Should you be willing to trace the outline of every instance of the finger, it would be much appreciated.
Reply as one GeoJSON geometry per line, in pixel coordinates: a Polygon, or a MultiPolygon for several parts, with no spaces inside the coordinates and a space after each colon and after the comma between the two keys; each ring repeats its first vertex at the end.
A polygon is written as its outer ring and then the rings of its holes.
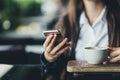
{"type": "Polygon", "coordinates": [[[52,49],[51,47],[48,47],[44,50],[49,54],[52,49]]]}
{"type": "Polygon", "coordinates": [[[72,41],[70,41],[66,43],[66,45],[72,47],[72,41]]]}
{"type": "Polygon", "coordinates": [[[120,49],[120,47],[109,47],[109,50],[114,51],[120,49]]]}
{"type": "Polygon", "coordinates": [[[64,46],[68,39],[66,38],[60,43],[51,51],[51,55],[53,55],[64,46]]]}
{"type": "Polygon", "coordinates": [[[113,51],[110,55],[110,57],[115,57],[119,55],[120,55],[120,49],[113,51]]]}
{"type": "Polygon", "coordinates": [[[117,50],[120,49],[120,47],[113,47],[113,50],[117,50]]]}
{"type": "Polygon", "coordinates": [[[114,63],[120,61],[120,55],[116,57],[115,57],[110,60],[111,63],[114,63]]]}
{"type": "Polygon", "coordinates": [[[51,47],[52,49],[52,47],[55,43],[55,42],[57,35],[55,33],[54,36],[48,47],[51,47]]]}
{"type": "MultiPolygon", "coordinates": [[[[68,49],[69,51],[69,46],[67,46],[62,49],[63,50],[58,51],[56,55],[52,55],[48,54],[49,56],[49,61],[52,62],[56,60],[61,54],[67,52],[68,49]]],[[[70,43],[71,45],[71,42],[70,43]]]]}
{"type": "Polygon", "coordinates": [[[58,52],[58,55],[60,55],[65,52],[69,50],[69,47],[68,46],[64,48],[58,52]]]}
{"type": "Polygon", "coordinates": [[[46,48],[49,44],[52,39],[53,35],[49,35],[51,36],[48,36],[43,45],[44,48],[46,48]]]}
{"type": "Polygon", "coordinates": [[[67,44],[68,48],[69,46],[69,51],[71,51],[72,47],[72,41],[69,41],[67,44]]]}
{"type": "Polygon", "coordinates": [[[46,49],[46,50],[49,54],[52,49],[54,44],[55,44],[56,36],[58,35],[55,34],[53,38],[46,49]]]}
{"type": "Polygon", "coordinates": [[[68,45],[67,47],[64,48],[57,52],[56,57],[58,57],[62,54],[68,51],[69,49],[68,45]]]}

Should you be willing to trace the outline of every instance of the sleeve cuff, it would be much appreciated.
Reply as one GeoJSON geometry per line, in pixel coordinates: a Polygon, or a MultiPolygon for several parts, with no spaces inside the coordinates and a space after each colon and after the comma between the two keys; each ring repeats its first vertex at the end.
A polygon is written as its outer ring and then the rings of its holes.
{"type": "Polygon", "coordinates": [[[42,64],[44,67],[51,68],[55,67],[56,63],[56,61],[51,63],[46,60],[44,56],[44,52],[41,56],[41,59],[40,60],[42,64]]]}

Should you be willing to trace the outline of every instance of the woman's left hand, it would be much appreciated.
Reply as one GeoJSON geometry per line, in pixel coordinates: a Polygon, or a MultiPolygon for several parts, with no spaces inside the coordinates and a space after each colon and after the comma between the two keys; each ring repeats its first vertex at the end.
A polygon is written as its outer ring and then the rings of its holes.
{"type": "Polygon", "coordinates": [[[110,57],[110,61],[111,63],[120,62],[120,47],[118,48],[111,48],[110,51],[111,49],[110,57]]]}

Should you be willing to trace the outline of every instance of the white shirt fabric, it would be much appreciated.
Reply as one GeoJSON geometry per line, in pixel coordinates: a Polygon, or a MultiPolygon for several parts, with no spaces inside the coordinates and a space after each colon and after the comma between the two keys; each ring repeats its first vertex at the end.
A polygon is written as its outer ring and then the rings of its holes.
{"type": "Polygon", "coordinates": [[[90,25],[85,15],[85,11],[84,13],[83,11],[80,17],[80,22],[79,22],[81,30],[79,36],[79,37],[76,48],[76,60],[85,60],[84,55],[84,48],[87,47],[106,47],[108,44],[108,24],[106,18],[106,8],[104,8],[97,19],[96,20],[91,27],[91,25],[90,25]]]}

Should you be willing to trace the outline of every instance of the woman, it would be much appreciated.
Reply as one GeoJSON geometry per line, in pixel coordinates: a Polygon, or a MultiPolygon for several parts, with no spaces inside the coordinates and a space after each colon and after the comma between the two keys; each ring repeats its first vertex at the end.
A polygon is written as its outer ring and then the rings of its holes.
{"type": "Polygon", "coordinates": [[[65,38],[56,46],[54,46],[55,41],[57,36],[56,34],[48,36],[43,46],[44,46],[45,50],[44,54],[41,57],[41,62],[44,67],[44,71],[45,70],[49,72],[51,69],[60,68],[59,70],[65,66],[66,66],[68,60],[74,59],[79,60],[84,60],[83,48],[86,46],[109,46],[111,50],[110,56],[110,60],[108,60],[112,63],[119,62],[120,60],[120,48],[117,47],[120,47],[120,6],[118,0],[76,0],[70,0],[67,14],[61,19],[55,27],[55,29],[59,29],[61,31],[62,35],[65,38]],[[67,43],[71,45],[71,46],[62,47],[67,43]],[[69,54],[68,55],[69,47],[71,47],[71,50],[69,54]],[[111,48],[114,47],[116,48],[111,48]],[[89,36],[89,40],[88,38],[89,36]]]}

